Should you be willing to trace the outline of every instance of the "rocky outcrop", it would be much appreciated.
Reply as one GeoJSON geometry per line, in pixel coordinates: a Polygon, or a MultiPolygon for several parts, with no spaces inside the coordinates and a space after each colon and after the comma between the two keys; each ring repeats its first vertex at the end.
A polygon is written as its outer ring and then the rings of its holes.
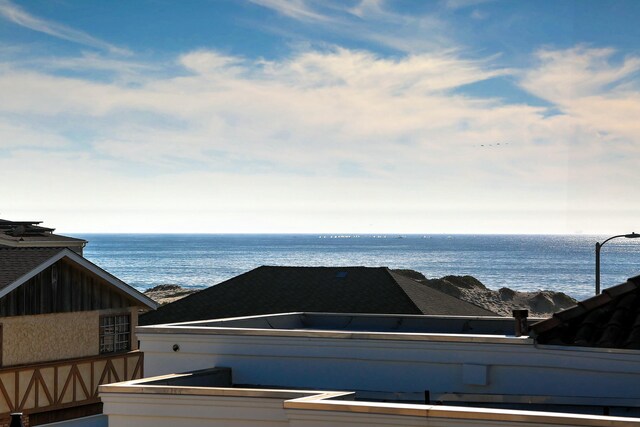
{"type": "Polygon", "coordinates": [[[175,301],[194,293],[201,289],[189,289],[173,284],[162,284],[146,290],[143,293],[158,303],[162,305],[175,301]]]}
{"type": "Polygon", "coordinates": [[[428,279],[423,274],[413,270],[393,270],[432,288],[499,314],[503,316],[512,316],[512,309],[528,309],[530,317],[549,317],[555,312],[568,308],[576,304],[576,300],[563,293],[546,290],[527,292],[517,291],[507,288],[502,288],[496,291],[488,288],[475,278],[471,276],[448,276],[438,279],[428,279]]]}

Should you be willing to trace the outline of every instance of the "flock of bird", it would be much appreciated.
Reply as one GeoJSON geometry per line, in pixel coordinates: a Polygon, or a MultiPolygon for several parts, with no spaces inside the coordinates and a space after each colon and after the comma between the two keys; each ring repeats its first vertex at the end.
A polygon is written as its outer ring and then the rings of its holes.
{"type": "Polygon", "coordinates": [[[508,142],[501,142],[503,143],[485,144],[476,144],[476,146],[485,147],[503,146],[510,145],[510,143],[508,142]]]}

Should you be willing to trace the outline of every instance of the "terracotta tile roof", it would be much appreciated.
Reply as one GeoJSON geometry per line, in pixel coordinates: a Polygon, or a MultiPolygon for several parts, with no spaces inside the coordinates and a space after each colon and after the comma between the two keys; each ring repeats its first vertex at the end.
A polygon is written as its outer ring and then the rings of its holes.
{"type": "Polygon", "coordinates": [[[640,276],[636,276],[621,284],[606,289],[600,294],[580,302],[575,306],[554,314],[551,318],[532,325],[532,334],[540,344],[544,344],[626,349],[640,349],[640,276]]]}
{"type": "Polygon", "coordinates": [[[29,272],[60,252],[66,248],[6,248],[0,247],[0,290],[13,283],[16,279],[29,272]]]}
{"type": "Polygon", "coordinates": [[[262,266],[172,303],[161,307],[140,317],[140,324],[157,324],[263,314],[304,311],[309,312],[364,313],[391,314],[424,314],[490,316],[494,313],[428,287],[413,280],[392,272],[384,267],[296,267],[262,266]]]}

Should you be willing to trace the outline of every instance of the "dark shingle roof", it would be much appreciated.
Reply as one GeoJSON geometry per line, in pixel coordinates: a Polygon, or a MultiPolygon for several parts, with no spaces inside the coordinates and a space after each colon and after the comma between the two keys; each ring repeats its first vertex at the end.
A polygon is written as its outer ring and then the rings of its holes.
{"type": "Polygon", "coordinates": [[[0,247],[0,290],[14,282],[20,277],[29,272],[60,252],[66,248],[4,248],[0,247]]]}
{"type": "Polygon", "coordinates": [[[388,271],[396,282],[404,291],[423,314],[436,315],[458,315],[481,316],[496,316],[497,314],[485,309],[438,290],[395,272],[388,271]]]}
{"type": "Polygon", "coordinates": [[[629,349],[640,349],[640,276],[636,276],[622,284],[606,289],[600,294],[580,302],[575,306],[554,314],[551,318],[532,325],[532,334],[540,344],[544,344],[629,349]]]}
{"type": "Polygon", "coordinates": [[[155,310],[140,317],[140,324],[168,323],[263,314],[304,311],[313,312],[415,314],[427,314],[488,316],[496,314],[430,288],[413,280],[392,272],[384,267],[375,268],[365,267],[288,267],[262,266],[155,310]]]}

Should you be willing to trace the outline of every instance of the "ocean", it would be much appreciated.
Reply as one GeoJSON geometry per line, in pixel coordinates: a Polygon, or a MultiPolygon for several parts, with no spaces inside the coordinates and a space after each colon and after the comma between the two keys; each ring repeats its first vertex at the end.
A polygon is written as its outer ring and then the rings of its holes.
{"type": "MultiPolygon", "coordinates": [[[[448,275],[472,275],[491,289],[507,287],[517,290],[530,291],[544,289],[563,292],[577,299],[583,299],[594,294],[594,244],[609,236],[562,235],[270,235],[150,234],[84,234],[75,236],[89,241],[84,253],[85,257],[139,290],[143,290],[161,284],[176,284],[189,288],[208,287],[261,265],[319,266],[380,266],[417,270],[429,278],[437,278],[448,275]]],[[[620,238],[609,242],[603,247],[601,255],[601,282],[603,288],[623,282],[629,277],[640,274],[640,240],[620,238]]]]}

